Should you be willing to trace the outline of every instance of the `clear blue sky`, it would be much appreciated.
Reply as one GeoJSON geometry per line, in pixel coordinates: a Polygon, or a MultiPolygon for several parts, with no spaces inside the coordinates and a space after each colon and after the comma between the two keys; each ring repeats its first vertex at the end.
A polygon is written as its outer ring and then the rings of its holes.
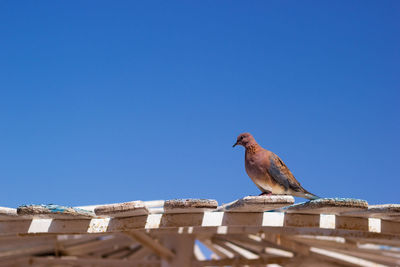
{"type": "Polygon", "coordinates": [[[0,175],[1,183],[0,206],[14,207],[29,203],[52,203],[64,205],[85,205],[140,200],[183,198],[212,198],[224,203],[248,195],[260,194],[245,172],[243,148],[231,148],[239,132],[251,132],[261,145],[279,155],[306,189],[323,197],[351,197],[365,199],[373,204],[400,202],[400,140],[400,5],[397,1],[73,1],[0,1],[0,175]]]}

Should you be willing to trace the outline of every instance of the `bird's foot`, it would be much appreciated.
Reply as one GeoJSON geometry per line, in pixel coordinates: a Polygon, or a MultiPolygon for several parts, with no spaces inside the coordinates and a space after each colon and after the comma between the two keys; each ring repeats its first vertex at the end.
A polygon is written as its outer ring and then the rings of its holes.
{"type": "Polygon", "coordinates": [[[272,194],[272,192],[261,192],[263,193],[259,194],[259,196],[263,196],[263,195],[267,196],[271,196],[272,194]]]}

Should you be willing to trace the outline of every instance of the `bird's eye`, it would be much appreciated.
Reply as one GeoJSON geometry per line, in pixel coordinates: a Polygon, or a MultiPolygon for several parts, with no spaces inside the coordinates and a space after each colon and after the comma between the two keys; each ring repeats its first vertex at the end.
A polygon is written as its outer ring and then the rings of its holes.
{"type": "Polygon", "coordinates": [[[243,139],[245,137],[243,136],[242,135],[240,139],[243,139]]]}

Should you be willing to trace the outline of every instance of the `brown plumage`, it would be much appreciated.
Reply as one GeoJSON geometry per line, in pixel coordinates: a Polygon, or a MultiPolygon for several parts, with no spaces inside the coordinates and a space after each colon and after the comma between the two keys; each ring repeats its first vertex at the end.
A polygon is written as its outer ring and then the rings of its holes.
{"type": "Polygon", "coordinates": [[[311,199],[317,199],[318,197],[304,189],[281,159],[276,154],[261,147],[255,140],[251,134],[247,133],[243,133],[238,136],[237,141],[233,146],[240,145],[246,148],[245,155],[245,168],[248,175],[260,190],[265,194],[290,195],[311,199]]]}

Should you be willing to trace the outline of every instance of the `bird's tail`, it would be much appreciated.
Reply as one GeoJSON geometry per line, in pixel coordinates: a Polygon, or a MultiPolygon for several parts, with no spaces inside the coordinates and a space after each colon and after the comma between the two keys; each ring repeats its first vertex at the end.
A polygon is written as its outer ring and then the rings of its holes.
{"type": "Polygon", "coordinates": [[[320,197],[315,195],[311,193],[305,193],[304,197],[311,200],[315,200],[320,198],[320,197]]]}
{"type": "Polygon", "coordinates": [[[320,198],[320,197],[309,192],[305,190],[302,192],[297,192],[294,194],[292,195],[299,197],[306,198],[310,200],[315,200],[320,198]]]}

